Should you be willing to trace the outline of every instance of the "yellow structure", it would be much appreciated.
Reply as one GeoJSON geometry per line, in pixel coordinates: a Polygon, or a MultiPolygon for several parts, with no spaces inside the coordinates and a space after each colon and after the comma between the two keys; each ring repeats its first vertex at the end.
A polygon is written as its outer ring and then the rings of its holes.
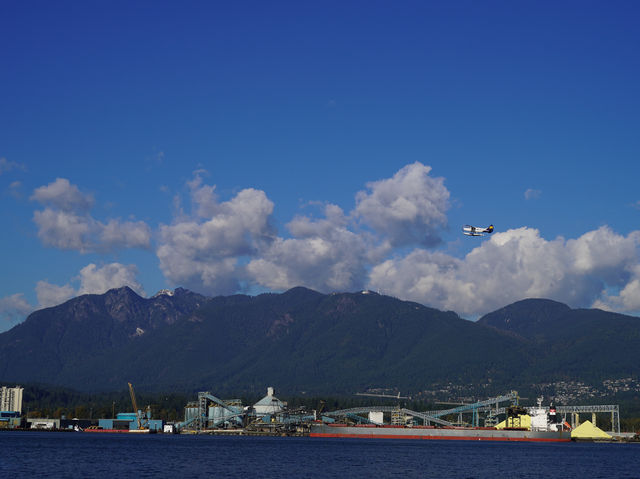
{"type": "Polygon", "coordinates": [[[515,418],[508,418],[509,423],[507,427],[507,420],[501,422],[495,426],[498,429],[503,429],[506,427],[512,428],[516,428],[531,429],[531,415],[520,415],[515,418]]]}
{"type": "Polygon", "coordinates": [[[572,439],[584,439],[588,440],[601,439],[610,439],[613,437],[608,434],[597,427],[587,420],[579,426],[572,430],[571,435],[572,439]]]}

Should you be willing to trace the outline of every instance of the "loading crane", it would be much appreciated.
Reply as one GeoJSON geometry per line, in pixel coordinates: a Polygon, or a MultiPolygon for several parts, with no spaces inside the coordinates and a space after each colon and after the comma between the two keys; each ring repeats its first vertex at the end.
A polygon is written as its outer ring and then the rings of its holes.
{"type": "Polygon", "coordinates": [[[150,414],[150,406],[147,406],[147,416],[143,417],[142,411],[138,409],[136,398],[134,390],[132,383],[129,382],[128,385],[131,399],[133,408],[136,415],[137,422],[137,426],[138,430],[148,429],[148,422],[150,414]]]}

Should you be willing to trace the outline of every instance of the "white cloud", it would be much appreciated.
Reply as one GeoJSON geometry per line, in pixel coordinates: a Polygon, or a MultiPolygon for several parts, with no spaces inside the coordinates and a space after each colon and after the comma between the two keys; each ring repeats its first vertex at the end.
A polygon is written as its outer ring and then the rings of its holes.
{"type": "Polygon", "coordinates": [[[38,227],[38,236],[44,245],[66,250],[76,250],[84,253],[93,249],[93,245],[90,237],[92,228],[94,222],[89,218],[85,216],[80,216],[71,212],[49,208],[43,210],[34,212],[34,221],[38,227]]]}
{"type": "Polygon", "coordinates": [[[540,198],[542,193],[541,190],[529,188],[525,191],[524,196],[526,200],[533,200],[538,199],[540,198]]]}
{"type": "Polygon", "coordinates": [[[99,231],[99,238],[97,243],[108,250],[120,248],[140,248],[145,249],[150,247],[151,229],[147,224],[141,221],[130,222],[132,221],[123,222],[114,219],[110,219],[107,224],[97,223],[96,229],[99,231]]]}
{"type": "Polygon", "coordinates": [[[216,187],[204,184],[202,177],[208,173],[204,170],[198,170],[194,172],[194,179],[188,182],[187,184],[190,189],[192,204],[196,206],[196,213],[199,218],[210,218],[216,215],[220,210],[217,196],[215,192],[216,187]]]}
{"type": "Polygon", "coordinates": [[[37,282],[36,291],[39,307],[43,308],[58,305],[74,297],[85,294],[102,294],[111,289],[128,286],[141,295],[145,296],[144,289],[137,279],[138,271],[136,265],[125,265],[116,262],[101,266],[91,263],[81,269],[77,277],[72,278],[70,282],[62,286],[56,285],[43,280],[37,282]],[[77,288],[71,284],[79,284],[77,288]]]}
{"type": "Polygon", "coordinates": [[[390,178],[367,184],[368,190],[357,193],[355,208],[347,214],[336,205],[326,205],[320,217],[296,215],[287,225],[288,236],[276,236],[270,226],[273,204],[262,191],[244,189],[229,201],[220,202],[215,193],[215,187],[204,184],[202,171],[196,172],[189,184],[193,215],[187,217],[181,210],[173,225],[161,225],[158,255],[162,270],[169,280],[207,294],[230,294],[250,285],[281,291],[301,284],[323,292],[359,290],[364,287],[471,316],[479,315],[528,297],[544,297],[565,302],[574,306],[588,306],[598,300],[619,308],[632,308],[635,288],[640,288],[640,273],[634,283],[633,267],[638,264],[639,233],[620,236],[606,226],[575,239],[544,239],[538,230],[524,227],[495,234],[462,258],[424,248],[438,242],[438,232],[446,223],[449,195],[442,178],[431,178],[430,167],[415,163],[403,168],[390,178]],[[619,297],[605,296],[612,288],[621,292],[619,297]],[[420,247],[408,253],[402,248],[413,244],[420,247]]]}
{"type": "MultiPolygon", "coordinates": [[[[22,320],[35,309],[25,299],[22,293],[18,293],[0,299],[0,318],[10,323],[18,322],[22,320]]],[[[4,328],[0,328],[1,331],[4,328]]]]}
{"type": "MultiPolygon", "coordinates": [[[[639,231],[622,236],[605,226],[574,239],[544,239],[538,230],[524,227],[493,234],[461,259],[429,248],[440,242],[439,231],[446,226],[450,195],[442,178],[431,177],[431,167],[416,162],[399,170],[392,177],[367,184],[367,190],[356,193],[354,209],[347,213],[335,205],[326,205],[320,217],[298,215],[287,224],[288,236],[278,236],[272,227],[273,202],[260,190],[248,188],[221,202],[214,186],[204,183],[205,171],[196,171],[188,184],[192,212],[185,214],[177,197],[174,223],[159,226],[157,254],[162,272],[170,282],[207,294],[231,294],[252,286],[281,290],[300,285],[326,292],[368,288],[466,315],[477,316],[526,297],[542,297],[559,300],[574,306],[591,306],[630,312],[640,310],[640,268],[638,260],[639,231]],[[417,248],[407,253],[409,245],[417,248]]],[[[33,197],[45,206],[33,215],[43,244],[85,252],[149,246],[152,231],[144,222],[109,220],[104,224],[87,214],[93,199],[68,182],[60,178],[48,186],[37,189],[33,197]]],[[[42,306],[66,299],[72,294],[97,293],[126,284],[141,292],[135,267],[114,263],[101,267],[90,264],[73,280],[81,284],[77,287],[38,282],[38,299],[42,306]]],[[[525,196],[531,200],[540,193],[529,189],[525,196]]]]}
{"type": "Polygon", "coordinates": [[[444,185],[444,179],[430,176],[431,167],[416,162],[402,168],[391,178],[367,183],[368,191],[357,192],[354,215],[379,234],[384,236],[395,246],[418,244],[433,246],[441,242],[439,230],[447,224],[446,212],[449,207],[449,192],[444,185]]]}
{"type": "Polygon", "coordinates": [[[361,289],[367,284],[370,267],[380,261],[396,246],[415,244],[432,246],[440,242],[439,229],[446,225],[446,211],[449,205],[449,192],[444,186],[443,179],[429,176],[431,168],[420,163],[414,163],[401,169],[391,178],[368,183],[368,191],[360,191],[356,196],[356,206],[348,216],[336,205],[326,205],[322,220],[299,215],[287,225],[291,238],[278,238],[260,251],[260,255],[250,261],[246,269],[248,278],[263,286],[274,289],[284,289],[300,285],[323,291],[340,291],[361,289]]]}
{"type": "MultiPolygon", "coordinates": [[[[112,263],[101,266],[91,263],[80,270],[78,275],[62,286],[50,283],[45,280],[38,281],[35,288],[38,302],[38,309],[56,306],[74,297],[85,294],[102,294],[110,289],[128,286],[142,296],[146,295],[144,289],[137,279],[138,270],[135,265],[125,265],[118,263],[112,263]],[[77,288],[72,284],[78,284],[77,288]]],[[[19,293],[0,299],[0,318],[12,323],[22,322],[28,314],[37,309],[25,300],[23,294],[19,293]]],[[[0,332],[4,329],[0,324],[0,332]]]]}
{"type": "Polygon", "coordinates": [[[137,280],[138,268],[134,265],[124,265],[116,262],[99,267],[92,263],[81,269],[79,275],[80,285],[77,294],[102,294],[110,289],[128,286],[139,294],[145,296],[144,290],[142,286],[137,280]]]}
{"type": "Polygon", "coordinates": [[[625,237],[614,233],[606,226],[575,239],[566,241],[562,237],[549,241],[542,238],[537,230],[525,227],[498,233],[473,250],[462,260],[445,254],[418,249],[404,257],[388,260],[372,268],[369,287],[400,297],[469,315],[483,314],[518,300],[534,297],[555,299],[576,306],[590,305],[610,287],[621,287],[630,292],[619,299],[607,298],[610,304],[618,304],[632,311],[632,293],[636,285],[631,275],[638,260],[639,233],[635,232],[625,237]]]}
{"type": "MultiPolygon", "coordinates": [[[[207,294],[231,294],[252,286],[281,290],[300,285],[323,291],[351,291],[367,288],[469,316],[483,314],[524,298],[541,297],[558,300],[575,307],[593,306],[624,312],[640,312],[640,230],[623,236],[604,226],[574,239],[544,239],[539,230],[523,227],[493,234],[462,258],[428,248],[440,242],[439,231],[446,226],[450,195],[442,178],[431,177],[431,167],[416,163],[404,167],[391,177],[367,184],[367,190],[356,193],[354,209],[346,213],[336,205],[326,204],[320,216],[295,216],[286,226],[288,235],[279,237],[272,225],[273,203],[263,191],[248,188],[221,202],[214,185],[205,184],[206,171],[197,171],[188,183],[191,212],[186,215],[177,196],[174,223],[159,226],[157,254],[162,272],[170,282],[207,294]]],[[[89,214],[94,199],[62,178],[46,186],[36,189],[32,197],[44,206],[33,214],[42,243],[58,248],[86,252],[104,252],[120,248],[149,247],[152,229],[144,222],[111,219],[101,223],[89,214]]],[[[35,289],[41,306],[54,305],[79,294],[99,293],[125,285],[143,294],[135,266],[113,263],[101,266],[91,263],[63,287],[40,280],[35,289]]],[[[10,304],[18,305],[14,311],[32,309],[19,294],[0,304],[0,312],[10,304]]],[[[535,199],[537,190],[528,190],[527,199],[535,199]]]]}
{"type": "Polygon", "coordinates": [[[627,267],[638,262],[638,253],[637,248],[640,243],[640,231],[632,232],[626,237],[617,234],[608,227],[604,226],[596,230],[585,233],[577,239],[567,241],[567,249],[572,261],[572,268],[576,273],[596,275],[609,284],[619,284],[622,279],[628,275],[627,267]]]}
{"type": "Polygon", "coordinates": [[[37,282],[36,287],[36,292],[38,303],[40,308],[44,308],[58,305],[70,299],[76,295],[76,290],[69,284],[62,286],[55,285],[43,280],[37,282]]]}
{"type": "Polygon", "coordinates": [[[636,265],[631,268],[631,279],[619,290],[618,294],[611,294],[605,293],[593,303],[592,307],[610,311],[627,312],[640,312],[640,265],[636,265]]]}
{"type": "Polygon", "coordinates": [[[49,205],[66,212],[75,211],[88,211],[93,206],[94,200],[92,195],[82,193],[76,185],[72,185],[67,178],[57,178],[54,182],[36,189],[32,195],[32,199],[44,205],[49,205]]]}
{"type": "Polygon", "coordinates": [[[70,184],[68,180],[63,178],[59,178],[54,182],[36,189],[31,198],[45,206],[43,210],[35,210],[33,219],[38,227],[38,236],[44,245],[66,250],[74,250],[82,253],[111,251],[123,248],[149,248],[151,240],[151,229],[147,224],[141,221],[129,221],[123,222],[117,219],[111,219],[105,224],[95,219],[88,213],[93,205],[93,196],[81,193],[76,185],[70,184]]]}
{"type": "MultiPolygon", "coordinates": [[[[324,218],[316,219],[305,216],[297,216],[286,225],[291,237],[277,237],[271,224],[273,204],[262,191],[251,189],[242,190],[228,201],[220,202],[215,192],[215,186],[205,185],[202,178],[207,173],[201,170],[194,173],[193,181],[188,182],[193,214],[188,216],[178,207],[176,220],[170,225],[161,225],[157,253],[163,273],[172,283],[186,286],[206,294],[227,294],[236,292],[243,286],[257,285],[278,290],[301,285],[324,291],[360,289],[367,281],[367,267],[374,261],[378,261],[390,250],[390,242],[385,238],[357,228],[353,214],[347,215],[336,205],[327,205],[324,209],[324,218]]],[[[425,170],[413,172],[413,166],[399,177],[423,174],[425,170]]],[[[370,211],[364,204],[360,217],[365,219],[370,211]]],[[[407,220],[415,225],[417,218],[407,220]]],[[[373,194],[379,189],[375,185],[373,194]]],[[[425,178],[418,178],[423,184],[425,178]]]]}
{"type": "Polygon", "coordinates": [[[287,239],[279,238],[263,251],[261,257],[253,260],[246,266],[249,276],[258,283],[269,288],[282,290],[299,285],[310,287],[323,291],[350,290],[361,289],[365,283],[367,273],[366,266],[374,255],[379,254],[373,246],[371,238],[365,233],[357,234],[348,230],[347,219],[341,209],[334,205],[328,205],[325,209],[326,219],[315,220],[305,217],[297,217],[287,225],[294,238],[287,239]]]}
{"type": "Polygon", "coordinates": [[[273,204],[262,191],[251,189],[244,189],[227,202],[219,202],[213,193],[215,188],[201,183],[201,172],[196,172],[196,177],[189,184],[196,214],[193,218],[181,213],[172,225],[160,225],[160,239],[157,253],[163,273],[171,281],[206,293],[224,294],[236,292],[242,279],[244,269],[240,262],[241,257],[254,255],[273,239],[273,229],[270,223],[270,217],[273,211],[273,204]]]}

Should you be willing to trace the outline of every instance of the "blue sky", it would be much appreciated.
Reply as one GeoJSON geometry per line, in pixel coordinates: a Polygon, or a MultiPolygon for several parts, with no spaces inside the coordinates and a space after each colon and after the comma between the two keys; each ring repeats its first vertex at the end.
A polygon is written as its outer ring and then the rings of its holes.
{"type": "Polygon", "coordinates": [[[549,297],[577,307],[599,307],[632,314],[640,312],[640,195],[638,191],[640,139],[640,34],[637,27],[640,7],[634,2],[476,2],[13,2],[0,2],[0,220],[1,224],[0,331],[19,323],[30,311],[85,293],[98,293],[126,283],[144,295],[180,285],[209,295],[283,290],[300,284],[325,292],[373,289],[473,318],[525,297],[549,297]],[[470,238],[461,235],[462,224],[496,225],[492,237],[470,238]]]}

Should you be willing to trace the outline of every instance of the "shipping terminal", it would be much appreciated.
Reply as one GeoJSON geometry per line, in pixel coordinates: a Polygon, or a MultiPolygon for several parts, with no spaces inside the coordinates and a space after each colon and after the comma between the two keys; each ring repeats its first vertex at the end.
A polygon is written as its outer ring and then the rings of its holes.
{"type": "Polygon", "coordinates": [[[184,409],[184,421],[167,423],[159,419],[153,419],[151,407],[139,408],[133,386],[128,383],[133,412],[119,413],[114,419],[80,420],[21,418],[19,404],[16,412],[0,411],[0,429],[20,428],[82,431],[90,433],[151,433],[241,435],[304,436],[319,438],[344,438],[491,441],[560,442],[585,440],[596,441],[624,441],[640,439],[637,434],[620,432],[619,405],[546,406],[542,397],[538,398],[537,405],[523,407],[516,391],[500,396],[443,409],[418,412],[404,407],[400,401],[408,398],[392,395],[360,393],[356,395],[392,399],[395,405],[389,406],[378,405],[330,411],[325,411],[325,404],[322,400],[316,409],[292,408],[276,397],[272,387],[267,388],[267,394],[253,405],[245,406],[240,399],[221,399],[207,391],[199,392],[196,401],[189,402],[184,409]],[[598,428],[597,423],[607,424],[608,432],[598,428]],[[589,415],[591,420],[581,421],[580,415],[589,415]]]}
{"type": "Polygon", "coordinates": [[[188,404],[185,410],[185,420],[170,426],[167,431],[179,433],[204,434],[265,435],[349,438],[446,440],[523,441],[560,442],[575,440],[623,440],[634,436],[620,432],[618,405],[594,406],[545,406],[541,397],[533,407],[520,406],[517,391],[512,391],[505,395],[447,409],[420,412],[407,409],[401,405],[360,407],[326,412],[322,402],[316,410],[291,409],[274,395],[274,388],[268,387],[266,396],[252,406],[243,406],[239,400],[222,400],[208,392],[198,392],[198,400],[188,404]],[[596,426],[597,413],[610,415],[611,432],[604,432],[596,426]],[[580,414],[591,414],[591,420],[580,424],[580,414]]]}

